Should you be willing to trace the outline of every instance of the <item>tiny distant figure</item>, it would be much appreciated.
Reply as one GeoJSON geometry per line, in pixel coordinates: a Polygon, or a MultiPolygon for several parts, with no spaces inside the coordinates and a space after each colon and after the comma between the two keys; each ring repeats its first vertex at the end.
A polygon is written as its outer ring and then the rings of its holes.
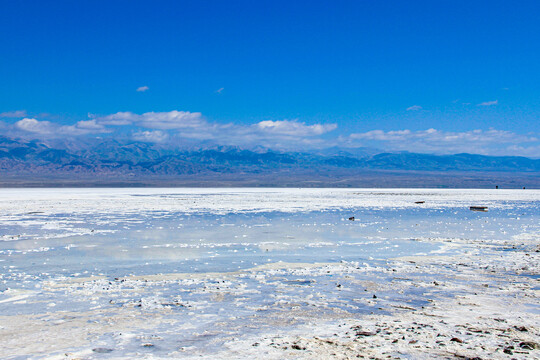
{"type": "Polygon", "coordinates": [[[524,186],[523,189],[526,189],[524,186]]]}
{"type": "Polygon", "coordinates": [[[497,186],[494,188],[498,189],[500,187],[497,186]]]}
{"type": "Polygon", "coordinates": [[[355,220],[355,217],[349,217],[348,220],[353,221],[355,220]]]}

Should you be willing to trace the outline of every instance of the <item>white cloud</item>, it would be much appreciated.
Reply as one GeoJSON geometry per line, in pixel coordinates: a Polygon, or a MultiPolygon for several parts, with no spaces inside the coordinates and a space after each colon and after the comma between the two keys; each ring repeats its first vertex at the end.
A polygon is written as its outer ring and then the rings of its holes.
{"type": "Polygon", "coordinates": [[[477,104],[479,106],[493,106],[498,104],[498,100],[493,100],[495,101],[488,101],[477,104]]]}
{"type": "Polygon", "coordinates": [[[187,139],[210,141],[224,145],[247,146],[260,145],[275,148],[300,148],[303,146],[313,146],[322,141],[318,136],[336,128],[336,124],[321,125],[323,124],[308,125],[294,121],[283,120],[281,121],[265,121],[250,125],[206,123],[203,126],[181,129],[177,132],[176,137],[187,139]]]}
{"type": "Polygon", "coordinates": [[[57,133],[74,136],[90,134],[99,133],[103,133],[110,132],[110,130],[106,129],[102,124],[98,124],[95,120],[90,120],[86,121],[79,121],[74,125],[61,126],[57,129],[57,133]]]}
{"type": "Polygon", "coordinates": [[[256,125],[260,131],[273,134],[296,136],[312,136],[321,135],[337,128],[337,124],[322,124],[306,125],[305,123],[301,123],[297,121],[282,120],[278,121],[266,120],[268,121],[262,121],[257,124],[256,125]]]}
{"type": "Polygon", "coordinates": [[[168,133],[158,130],[155,131],[142,131],[134,132],[132,135],[133,139],[137,141],[148,142],[160,143],[165,142],[170,139],[168,133]]]}
{"type": "MultiPolygon", "coordinates": [[[[319,136],[336,129],[337,124],[316,124],[310,125],[294,120],[281,120],[277,121],[269,120],[250,125],[242,125],[231,123],[226,124],[207,122],[200,112],[178,111],[174,110],[169,112],[149,112],[141,114],[137,114],[130,112],[122,112],[94,118],[97,124],[121,126],[128,125],[155,130],[172,130],[172,138],[181,138],[205,141],[215,141],[221,144],[234,145],[270,144],[278,142],[299,145],[311,138],[319,136]]],[[[158,141],[166,141],[162,133],[137,132],[133,135],[139,139],[153,137],[158,141]]],[[[309,140],[310,144],[317,141],[309,140]]]]}
{"type": "Polygon", "coordinates": [[[159,129],[163,130],[168,129],[178,129],[196,127],[206,124],[200,112],[178,111],[174,110],[169,112],[148,112],[139,115],[131,112],[120,112],[113,114],[100,117],[95,117],[96,122],[103,125],[112,125],[116,126],[129,125],[133,125],[153,129],[159,129]]]}
{"type": "Polygon", "coordinates": [[[118,112],[110,115],[100,116],[89,114],[90,120],[80,121],[73,125],[62,125],[52,122],[26,118],[11,126],[20,133],[39,135],[44,138],[50,138],[62,136],[75,136],[108,132],[113,132],[111,126],[120,127],[129,127],[133,139],[138,141],[159,142],[181,142],[187,140],[193,142],[205,141],[224,145],[247,146],[254,146],[258,145],[275,148],[287,149],[323,146],[326,140],[319,137],[337,128],[337,124],[308,124],[294,120],[267,120],[252,124],[245,124],[208,122],[199,112],[179,111],[174,110],[169,112],[150,112],[139,114],[128,112],[118,112]]]}
{"type": "Polygon", "coordinates": [[[15,123],[15,127],[23,131],[41,134],[49,134],[54,132],[55,127],[52,122],[46,121],[39,121],[33,118],[25,118],[20,120],[15,123]]]}
{"type": "Polygon", "coordinates": [[[138,87],[136,91],[139,92],[145,92],[150,89],[149,88],[148,86],[141,86],[139,87],[138,87]]]}
{"type": "Polygon", "coordinates": [[[537,136],[517,134],[512,132],[494,129],[484,130],[475,130],[460,132],[451,132],[432,129],[418,131],[404,130],[391,131],[375,130],[363,133],[356,133],[342,139],[351,146],[371,146],[380,147],[391,150],[434,153],[456,153],[463,152],[494,155],[503,154],[521,154],[516,148],[509,152],[510,147],[516,144],[529,143],[538,143],[540,140],[537,136]]]}
{"type": "Polygon", "coordinates": [[[505,149],[508,154],[510,154],[522,156],[539,159],[540,157],[540,144],[537,144],[528,146],[516,145],[511,145],[509,146],[505,149]]]}
{"type": "Polygon", "coordinates": [[[32,133],[46,137],[74,136],[83,135],[94,133],[103,133],[108,131],[104,126],[96,123],[95,120],[84,121],[80,121],[73,125],[61,125],[47,121],[42,121],[32,118],[24,118],[14,124],[15,128],[24,132],[32,133]]]}
{"type": "Polygon", "coordinates": [[[16,111],[12,111],[4,112],[0,113],[0,118],[20,118],[28,116],[26,110],[18,110],[16,111]]]}
{"type": "Polygon", "coordinates": [[[81,121],[77,122],[75,126],[81,129],[94,130],[100,130],[98,131],[104,130],[104,126],[102,124],[98,124],[95,120],[89,120],[87,121],[81,121]]]}
{"type": "Polygon", "coordinates": [[[410,111],[417,111],[422,110],[422,107],[418,105],[414,105],[409,107],[405,110],[410,111]]]}
{"type": "Polygon", "coordinates": [[[117,112],[117,113],[101,117],[98,117],[92,114],[88,115],[94,120],[100,124],[105,125],[119,126],[126,125],[132,125],[138,115],[134,114],[130,112],[117,112]]]}
{"type": "Polygon", "coordinates": [[[539,158],[540,138],[538,133],[522,134],[495,129],[454,132],[434,129],[415,131],[407,129],[385,131],[380,129],[336,137],[324,136],[337,128],[337,124],[308,124],[295,120],[266,120],[251,124],[209,122],[199,112],[177,111],[168,112],[150,112],[139,114],[123,112],[102,116],[89,115],[90,119],[70,125],[65,125],[26,117],[12,124],[0,122],[2,134],[9,136],[52,138],[113,132],[113,126],[121,127],[118,132],[126,133],[126,127],[134,140],[147,142],[196,145],[202,142],[213,144],[230,145],[243,147],[260,146],[285,150],[300,150],[333,146],[354,147],[367,146],[392,151],[404,151],[441,154],[459,153],[464,152],[491,155],[519,155],[539,158]]]}
{"type": "Polygon", "coordinates": [[[150,112],[142,114],[138,120],[137,125],[144,127],[155,129],[178,129],[196,127],[207,124],[200,112],[178,111],[171,111],[169,112],[150,112]]]}
{"type": "MultiPolygon", "coordinates": [[[[365,139],[370,140],[391,141],[395,141],[400,140],[409,135],[410,135],[411,131],[407,130],[391,131],[387,132],[380,130],[374,130],[364,133],[359,133],[351,134],[350,137],[352,139],[365,139]]],[[[432,129],[428,130],[429,131],[432,129]]]]}

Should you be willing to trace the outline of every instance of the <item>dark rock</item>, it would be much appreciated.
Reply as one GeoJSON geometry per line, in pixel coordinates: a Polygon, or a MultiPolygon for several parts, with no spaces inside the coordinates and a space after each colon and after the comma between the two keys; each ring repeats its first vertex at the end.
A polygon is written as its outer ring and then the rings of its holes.
{"type": "Polygon", "coordinates": [[[470,206],[470,210],[473,211],[486,212],[488,211],[488,207],[482,206],[470,206]]]}
{"type": "Polygon", "coordinates": [[[100,353],[109,353],[113,351],[113,349],[107,348],[96,348],[92,349],[93,352],[100,353]]]}
{"type": "Polygon", "coordinates": [[[292,349],[299,350],[303,350],[307,349],[305,347],[301,347],[301,346],[297,344],[293,344],[291,347],[292,349]]]}
{"type": "Polygon", "coordinates": [[[355,220],[355,217],[349,217],[348,220],[353,221],[355,220]]]}
{"type": "Polygon", "coordinates": [[[357,331],[356,334],[356,336],[372,336],[376,335],[376,333],[368,331],[357,331]]]}
{"type": "Polygon", "coordinates": [[[512,350],[508,348],[506,348],[502,351],[505,353],[511,355],[513,354],[512,350]]]}
{"type": "Polygon", "coordinates": [[[540,349],[540,344],[530,341],[524,341],[519,344],[519,346],[523,349],[529,350],[540,349]]]}
{"type": "Polygon", "coordinates": [[[454,337],[449,341],[455,342],[462,343],[464,342],[460,339],[456,337],[454,337]]]}
{"type": "Polygon", "coordinates": [[[524,326],[514,326],[515,329],[522,332],[528,332],[528,329],[524,326]]]}

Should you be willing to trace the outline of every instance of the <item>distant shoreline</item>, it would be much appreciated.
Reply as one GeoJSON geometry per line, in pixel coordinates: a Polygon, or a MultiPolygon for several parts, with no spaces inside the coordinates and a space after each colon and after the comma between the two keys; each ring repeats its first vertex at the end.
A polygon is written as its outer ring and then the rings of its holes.
{"type": "Polygon", "coordinates": [[[18,188],[73,187],[92,188],[115,187],[131,187],[135,188],[154,187],[191,187],[195,188],[214,187],[235,187],[304,188],[443,188],[500,189],[540,189],[540,173],[536,172],[457,172],[399,171],[390,170],[366,171],[353,171],[348,172],[344,171],[337,174],[325,172],[319,174],[315,171],[294,173],[288,172],[263,173],[259,174],[247,173],[212,173],[181,175],[163,175],[131,176],[97,175],[93,177],[87,174],[76,177],[70,174],[54,175],[18,174],[0,174],[0,188],[18,188]]]}

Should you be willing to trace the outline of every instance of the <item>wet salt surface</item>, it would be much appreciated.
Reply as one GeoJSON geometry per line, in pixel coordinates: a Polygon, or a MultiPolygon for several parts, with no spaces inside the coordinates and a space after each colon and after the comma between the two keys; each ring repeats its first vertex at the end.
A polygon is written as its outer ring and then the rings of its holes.
{"type": "Polygon", "coordinates": [[[326,358],[330,356],[391,356],[399,358],[440,357],[496,351],[494,355],[530,358],[539,352],[508,344],[505,335],[492,330],[489,338],[472,345],[480,336],[461,342],[447,340],[442,347],[430,327],[449,334],[473,321],[470,314],[483,314],[476,327],[491,327],[497,316],[507,324],[527,323],[527,330],[517,335],[537,339],[539,324],[530,314],[538,314],[538,262],[540,191],[449,190],[219,189],[57,189],[22,190],[0,189],[0,323],[1,357],[10,359],[43,358],[176,358],[195,357],[326,358]],[[489,206],[488,213],[470,212],[469,205],[489,206]],[[356,326],[364,326],[371,335],[356,337],[356,326]],[[514,312],[503,311],[503,300],[513,304],[514,312]],[[414,322],[426,325],[409,334],[414,322]],[[413,334],[415,339],[393,342],[413,334]],[[442,313],[447,324],[440,323],[442,313]]]}

